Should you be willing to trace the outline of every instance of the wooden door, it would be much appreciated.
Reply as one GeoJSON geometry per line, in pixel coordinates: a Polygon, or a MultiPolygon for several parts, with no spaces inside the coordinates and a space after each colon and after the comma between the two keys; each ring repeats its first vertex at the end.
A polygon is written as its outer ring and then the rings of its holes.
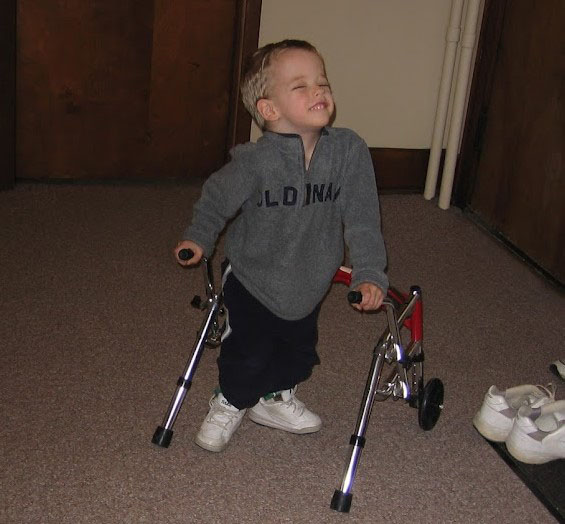
{"type": "Polygon", "coordinates": [[[231,118],[237,107],[238,76],[234,75],[243,54],[256,47],[261,1],[212,0],[33,0],[20,0],[18,4],[17,117],[17,177],[37,179],[115,179],[175,177],[184,178],[205,176],[222,165],[235,134],[234,128],[242,124],[231,118]],[[245,28],[255,34],[244,35],[245,28]]]}
{"type": "Polygon", "coordinates": [[[550,275],[563,283],[565,279],[565,122],[565,4],[562,0],[508,0],[504,2],[494,0],[488,3],[485,15],[492,14],[497,19],[488,21],[482,33],[491,40],[483,43],[483,52],[492,54],[491,64],[481,68],[479,64],[474,84],[474,96],[462,149],[460,174],[464,180],[466,205],[485,224],[550,275]]]}

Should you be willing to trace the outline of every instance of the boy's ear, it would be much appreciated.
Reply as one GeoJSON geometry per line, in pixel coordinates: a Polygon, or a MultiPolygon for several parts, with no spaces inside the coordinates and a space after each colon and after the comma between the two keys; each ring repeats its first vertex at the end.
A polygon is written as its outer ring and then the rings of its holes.
{"type": "Polygon", "coordinates": [[[279,117],[279,115],[275,105],[271,100],[265,98],[261,98],[263,99],[258,100],[256,106],[258,111],[265,121],[271,122],[276,121],[279,117]]]}

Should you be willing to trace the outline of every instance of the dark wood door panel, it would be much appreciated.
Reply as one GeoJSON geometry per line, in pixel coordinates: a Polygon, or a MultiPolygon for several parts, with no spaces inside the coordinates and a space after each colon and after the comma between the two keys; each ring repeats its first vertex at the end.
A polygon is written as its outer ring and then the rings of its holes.
{"type": "Polygon", "coordinates": [[[560,0],[544,0],[538,4],[523,0],[514,0],[507,2],[487,115],[487,119],[470,207],[485,222],[550,273],[565,282],[565,207],[562,202],[565,195],[565,32],[565,3],[560,0]]]}
{"type": "Polygon", "coordinates": [[[227,0],[197,1],[156,2],[149,108],[149,146],[146,152],[145,166],[158,173],[165,164],[173,176],[206,175],[219,167],[225,161],[232,83],[232,64],[234,56],[236,2],[227,0]]]}
{"type": "Polygon", "coordinates": [[[117,176],[131,176],[136,159],[144,148],[150,80],[153,15],[153,0],[124,0],[116,3],[75,0],[21,0],[18,5],[18,51],[17,74],[18,86],[17,141],[18,175],[35,178],[69,178],[117,176]]]}
{"type": "Polygon", "coordinates": [[[186,177],[207,175],[221,164],[225,158],[233,80],[232,71],[236,39],[238,1],[229,0],[22,0],[18,4],[18,51],[17,74],[18,87],[17,142],[18,176],[25,178],[125,178],[186,177]]]}

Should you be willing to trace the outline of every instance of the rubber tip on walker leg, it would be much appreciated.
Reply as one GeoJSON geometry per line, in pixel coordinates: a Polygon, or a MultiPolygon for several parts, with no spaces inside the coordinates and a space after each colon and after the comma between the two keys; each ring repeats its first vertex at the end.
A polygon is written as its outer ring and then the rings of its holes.
{"type": "Polygon", "coordinates": [[[154,434],[152,439],[152,443],[157,445],[161,447],[168,448],[172,439],[173,434],[173,430],[163,428],[162,426],[158,426],[154,434]]]}
{"type": "Polygon", "coordinates": [[[333,510],[346,513],[349,512],[351,506],[353,495],[350,493],[345,493],[341,491],[336,489],[332,498],[331,504],[330,506],[333,510]]]}

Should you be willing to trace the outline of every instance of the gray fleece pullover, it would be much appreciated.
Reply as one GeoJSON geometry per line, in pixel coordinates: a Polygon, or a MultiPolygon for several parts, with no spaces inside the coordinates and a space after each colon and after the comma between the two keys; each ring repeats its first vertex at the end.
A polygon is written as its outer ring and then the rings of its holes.
{"type": "Polygon", "coordinates": [[[195,205],[192,224],[184,231],[183,239],[191,240],[203,248],[206,257],[212,254],[218,237],[228,221],[235,217],[227,228],[225,252],[231,263],[233,273],[253,296],[280,318],[294,321],[307,316],[324,297],[344,257],[344,240],[348,247],[352,268],[352,288],[363,282],[371,282],[386,291],[389,282],[385,273],[386,255],[381,231],[378,198],[372,162],[365,142],[351,130],[338,128],[324,128],[314,151],[308,170],[305,169],[303,142],[299,135],[288,135],[266,132],[257,142],[236,146],[231,153],[233,159],[205,182],[200,199],[195,205]]]}

